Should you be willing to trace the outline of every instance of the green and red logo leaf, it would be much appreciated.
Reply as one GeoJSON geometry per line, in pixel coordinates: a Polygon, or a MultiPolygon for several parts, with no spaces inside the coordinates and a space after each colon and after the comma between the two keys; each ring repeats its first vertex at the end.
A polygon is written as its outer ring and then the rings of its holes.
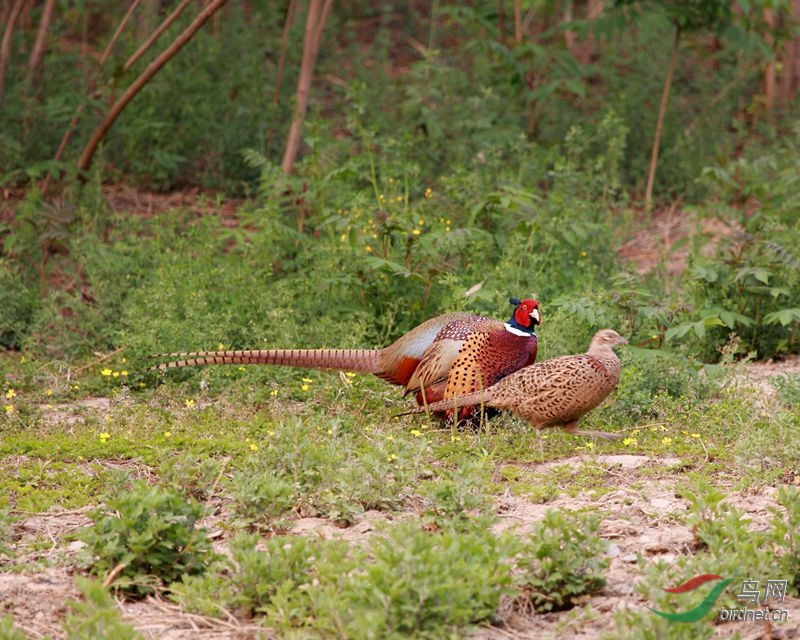
{"type": "Polygon", "coordinates": [[[703,574],[692,578],[677,587],[663,588],[663,590],[669,593],[687,593],[710,581],[723,580],[714,586],[700,604],[687,611],[679,613],[669,613],[656,610],[650,607],[646,607],[658,615],[670,620],[678,622],[695,622],[707,615],[725,588],[734,578],[730,578],[724,579],[720,576],[715,574],[703,574]]]}

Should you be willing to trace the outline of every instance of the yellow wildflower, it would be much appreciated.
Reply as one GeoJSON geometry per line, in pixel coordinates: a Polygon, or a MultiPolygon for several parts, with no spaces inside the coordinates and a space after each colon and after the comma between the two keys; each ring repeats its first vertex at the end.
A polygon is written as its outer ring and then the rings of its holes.
{"type": "Polygon", "coordinates": [[[168,430],[164,432],[164,437],[168,439],[171,438],[172,434],[172,432],[168,430]]]}
{"type": "Polygon", "coordinates": [[[271,396],[275,397],[278,396],[278,391],[277,389],[273,389],[271,392],[271,396]]]}
{"type": "Polygon", "coordinates": [[[427,199],[429,199],[432,197],[433,193],[432,189],[430,188],[426,188],[424,193],[424,197],[427,199]]]}
{"type": "Polygon", "coordinates": [[[421,233],[420,229],[416,228],[412,230],[412,234],[415,235],[420,235],[421,233]]]}
{"type": "Polygon", "coordinates": [[[670,445],[672,442],[672,438],[670,437],[664,437],[663,439],[662,437],[661,443],[664,445],[670,445]]]}
{"type": "Polygon", "coordinates": [[[7,399],[11,399],[17,396],[16,390],[10,389],[6,392],[5,396],[7,399]]]}
{"type": "Polygon", "coordinates": [[[111,376],[113,372],[110,368],[107,367],[103,369],[100,372],[102,376],[111,376]]]}
{"type": "Polygon", "coordinates": [[[698,433],[692,433],[689,435],[693,438],[699,438],[702,436],[698,433]]]}
{"type": "Polygon", "coordinates": [[[121,372],[120,370],[120,375],[124,377],[128,376],[129,374],[130,373],[126,370],[122,370],[121,372]]]}
{"type": "Polygon", "coordinates": [[[356,377],[357,374],[354,372],[346,372],[345,374],[347,377],[352,379],[352,378],[356,377]]]}
{"type": "Polygon", "coordinates": [[[305,384],[301,385],[301,390],[303,391],[307,391],[309,390],[309,386],[308,384],[305,384]]]}
{"type": "Polygon", "coordinates": [[[99,434],[99,436],[100,440],[104,443],[106,443],[111,436],[108,432],[103,432],[99,434]]]}
{"type": "Polygon", "coordinates": [[[313,381],[313,379],[305,377],[304,377],[300,380],[305,383],[312,383],[313,381]]]}
{"type": "Polygon", "coordinates": [[[186,399],[184,403],[186,408],[191,408],[195,406],[195,400],[193,399],[186,399]]]}
{"type": "Polygon", "coordinates": [[[15,409],[13,404],[8,404],[4,406],[6,413],[9,414],[13,413],[15,409]]]}
{"type": "Polygon", "coordinates": [[[396,461],[398,458],[398,456],[396,454],[392,453],[387,456],[387,461],[392,462],[396,461]]]}
{"type": "Polygon", "coordinates": [[[418,437],[422,435],[422,433],[420,430],[416,429],[411,429],[410,432],[411,435],[418,437]]]}
{"type": "Polygon", "coordinates": [[[250,450],[254,452],[257,451],[258,451],[258,445],[255,443],[250,443],[249,446],[250,450]]]}
{"type": "Polygon", "coordinates": [[[623,444],[627,446],[635,446],[638,442],[636,438],[631,437],[627,437],[623,440],[623,444]]]}

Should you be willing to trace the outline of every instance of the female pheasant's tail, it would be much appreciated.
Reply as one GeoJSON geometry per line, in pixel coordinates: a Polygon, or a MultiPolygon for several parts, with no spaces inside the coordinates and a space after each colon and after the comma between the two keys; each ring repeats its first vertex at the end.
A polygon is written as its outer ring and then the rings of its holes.
{"type": "Polygon", "coordinates": [[[466,394],[460,395],[434,402],[415,407],[398,415],[407,415],[427,412],[434,413],[457,411],[462,408],[483,405],[489,405],[492,399],[491,389],[485,389],[466,394]]]}
{"type": "Polygon", "coordinates": [[[338,349],[317,349],[313,350],[299,349],[271,349],[269,350],[242,350],[208,351],[173,353],[155,355],[154,358],[171,358],[172,360],[156,365],[151,369],[162,370],[179,367],[234,364],[277,365],[316,369],[327,369],[376,374],[381,373],[380,350],[338,349]]]}

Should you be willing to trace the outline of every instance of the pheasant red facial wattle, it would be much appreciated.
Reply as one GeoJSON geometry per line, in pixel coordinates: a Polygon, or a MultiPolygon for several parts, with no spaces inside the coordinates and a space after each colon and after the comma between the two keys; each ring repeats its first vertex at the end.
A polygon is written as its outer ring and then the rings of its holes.
{"type": "Polygon", "coordinates": [[[530,328],[534,327],[540,323],[539,304],[536,300],[530,299],[521,301],[511,297],[510,302],[516,306],[511,321],[521,328],[530,328]]]}
{"type": "MultiPolygon", "coordinates": [[[[384,349],[286,349],[207,351],[166,354],[157,357],[178,358],[155,366],[159,371],[177,367],[221,364],[246,364],[277,365],[370,373],[405,388],[406,394],[413,394],[419,404],[436,402],[488,388],[506,376],[535,362],[538,344],[535,327],[540,322],[539,303],[534,299],[518,300],[512,297],[511,302],[515,307],[509,322],[462,312],[450,313],[434,317],[419,325],[384,349]]],[[[469,418],[477,411],[474,407],[459,409],[459,419],[469,418]]],[[[452,409],[435,412],[441,417],[451,417],[452,409]]]]}

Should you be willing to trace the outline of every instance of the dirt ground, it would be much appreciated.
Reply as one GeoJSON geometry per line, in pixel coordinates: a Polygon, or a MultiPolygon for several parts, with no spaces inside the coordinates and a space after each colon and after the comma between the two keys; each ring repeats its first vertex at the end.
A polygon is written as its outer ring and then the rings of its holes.
{"type": "MultiPolygon", "coordinates": [[[[526,532],[549,509],[595,509],[614,516],[605,518],[600,535],[609,541],[607,583],[603,590],[585,602],[594,611],[590,621],[571,612],[510,617],[504,626],[480,628],[473,636],[481,640],[563,638],[594,640],[614,631],[613,612],[628,607],[640,610],[647,604],[634,588],[641,576],[636,557],[668,561],[693,550],[694,538],[679,516],[687,510],[688,502],[675,496],[675,482],[643,473],[647,468],[680,465],[681,460],[634,455],[609,455],[593,457],[575,457],[535,466],[538,473],[552,466],[591,464],[602,467],[613,490],[599,498],[563,496],[541,505],[508,493],[497,499],[498,531],[511,529],[526,532]]],[[[83,509],[71,511],[55,510],[42,514],[29,514],[17,524],[17,535],[52,541],[52,547],[41,549],[23,560],[35,568],[30,572],[0,574],[0,611],[11,614],[29,638],[65,638],[60,623],[67,611],[67,601],[79,597],[67,561],[80,550],[80,542],[65,547],[59,542],[65,534],[90,523],[83,509]],[[35,567],[50,564],[43,571],[35,567]]],[[[215,620],[186,613],[167,601],[153,598],[138,603],[119,602],[123,617],[147,638],[169,640],[270,638],[268,631],[234,620],[215,620]]],[[[790,611],[788,622],[768,629],[761,622],[719,624],[715,638],[728,638],[737,630],[747,640],[800,638],[800,599],[787,598],[782,606],[790,611]]],[[[380,512],[369,512],[354,526],[341,530],[320,517],[300,519],[294,523],[293,534],[356,541],[374,534],[375,522],[385,517],[380,512]]],[[[769,514],[768,507],[775,504],[775,489],[768,487],[756,492],[730,492],[728,502],[747,513],[754,529],[765,528],[769,514]]]]}

